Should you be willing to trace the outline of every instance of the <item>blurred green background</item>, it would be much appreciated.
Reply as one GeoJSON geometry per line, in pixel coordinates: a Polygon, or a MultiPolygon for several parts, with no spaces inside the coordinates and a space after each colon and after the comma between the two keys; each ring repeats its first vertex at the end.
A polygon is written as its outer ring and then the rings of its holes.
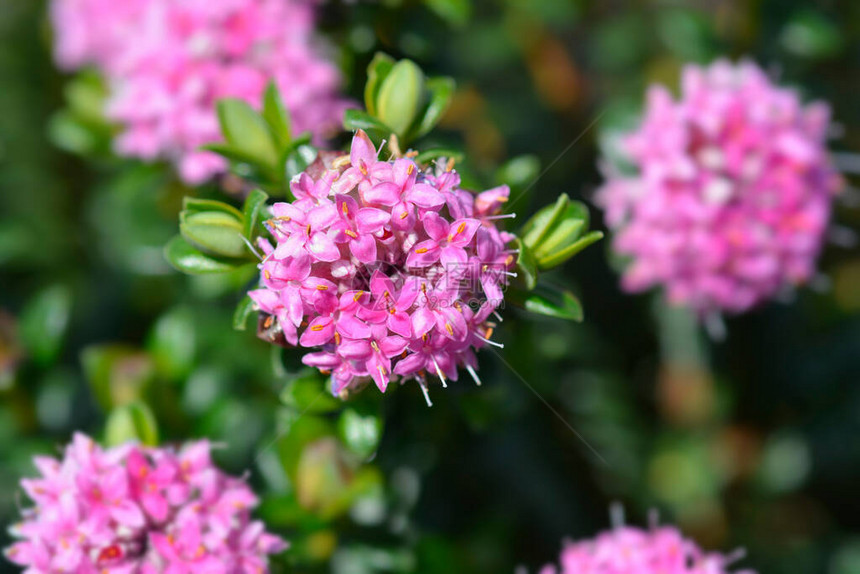
{"type": "MultiPolygon", "coordinates": [[[[345,406],[318,395],[319,381],[301,371],[298,353],[275,351],[250,333],[231,330],[231,314],[248,276],[187,278],[168,268],[161,247],[174,233],[184,189],[163,165],[144,165],[111,157],[98,111],[86,109],[99,83],[61,77],[50,60],[50,33],[43,0],[1,0],[0,25],[0,523],[11,523],[26,502],[16,482],[32,472],[31,455],[56,451],[76,429],[101,437],[111,407],[142,400],[155,412],[163,442],[206,436],[222,444],[217,460],[233,473],[251,469],[251,480],[265,497],[262,516],[295,544],[277,567],[291,571],[357,574],[382,572],[463,573],[511,572],[518,564],[533,570],[556,557],[563,537],[587,537],[608,526],[608,504],[624,502],[629,522],[644,524],[651,507],[708,548],[747,548],[746,565],[764,574],[857,574],[860,560],[860,251],[831,244],[822,259],[823,287],[727,321],[728,339],[708,341],[684,313],[665,309],[656,297],[622,295],[605,240],[554,274],[553,282],[571,285],[586,307],[583,324],[536,317],[508,308],[496,338],[506,344],[501,360],[489,351],[481,355],[482,389],[465,380],[433,395],[434,407],[427,409],[415,384],[379,396],[372,388],[345,406]],[[67,122],[69,108],[76,110],[78,123],[67,122]]],[[[808,97],[831,101],[839,128],[832,149],[847,153],[860,148],[860,4],[853,0],[646,1],[572,0],[427,0],[323,4],[320,24],[338,53],[351,95],[359,101],[366,65],[376,50],[416,60],[428,73],[451,75],[459,82],[456,99],[434,139],[466,149],[465,176],[476,188],[512,178],[515,209],[523,219],[563,192],[587,202],[601,181],[596,162],[612,131],[632,125],[649,82],[676,83],[681,64],[747,56],[808,97]]],[[[860,229],[856,195],[848,194],[835,219],[842,228],[860,229]]]]}

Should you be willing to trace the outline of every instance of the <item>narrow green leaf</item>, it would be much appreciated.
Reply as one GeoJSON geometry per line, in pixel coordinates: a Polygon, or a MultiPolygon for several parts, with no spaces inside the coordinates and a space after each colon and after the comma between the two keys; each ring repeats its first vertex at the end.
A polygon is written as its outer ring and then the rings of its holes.
{"type": "Polygon", "coordinates": [[[276,84],[272,81],[268,85],[264,95],[263,112],[263,118],[269,126],[278,148],[282,150],[290,143],[291,137],[291,120],[288,112],[284,105],[276,84]]]}
{"type": "Polygon", "coordinates": [[[538,260],[538,268],[542,270],[550,269],[563,263],[587,247],[603,238],[604,234],[600,231],[592,231],[584,236],[574,243],[566,247],[538,260]]]}
{"type": "MultiPolygon", "coordinates": [[[[365,100],[365,106],[369,114],[374,117],[377,114],[376,103],[377,96],[382,83],[388,75],[395,64],[395,60],[389,56],[381,52],[377,52],[367,68],[367,79],[364,96],[365,100]]],[[[357,129],[355,128],[346,128],[349,129],[357,129]]]]}
{"type": "Polygon", "coordinates": [[[177,235],[166,244],[164,254],[169,264],[179,271],[190,274],[200,274],[223,273],[232,271],[244,262],[238,261],[232,261],[206,255],[193,247],[181,236],[177,235]]]}
{"type": "Polygon", "coordinates": [[[244,331],[247,327],[247,320],[254,312],[254,302],[249,296],[245,295],[235,309],[233,317],[233,327],[235,330],[244,331]]]}
{"type": "Polygon", "coordinates": [[[430,132],[442,118],[450,106],[454,93],[456,85],[454,79],[447,77],[435,77],[427,80],[426,87],[430,94],[429,100],[416,131],[415,137],[420,137],[430,132]]]}
{"type": "Polygon", "coordinates": [[[255,189],[247,197],[243,207],[244,223],[243,233],[246,238],[253,241],[257,224],[265,212],[267,205],[268,195],[261,190],[255,189]]]}
{"type": "Polygon", "coordinates": [[[246,164],[257,167],[259,169],[270,169],[270,166],[259,164],[259,158],[252,155],[234,147],[229,144],[218,143],[201,146],[201,150],[212,152],[222,156],[229,161],[236,164],[246,164]]]}
{"type": "Polygon", "coordinates": [[[278,158],[276,147],[267,123],[254,109],[243,100],[229,98],[218,101],[217,106],[218,116],[224,137],[231,147],[240,152],[256,159],[258,163],[273,168],[278,158]]]}
{"type": "Polygon", "coordinates": [[[555,204],[543,208],[527,221],[518,235],[524,240],[522,241],[534,250],[536,247],[549,232],[564,211],[570,201],[567,194],[561,194],[555,204]]]}
{"type": "Polygon", "coordinates": [[[127,405],[113,409],[107,419],[105,431],[105,444],[110,447],[122,445],[129,442],[135,441],[147,446],[158,446],[159,436],[157,422],[151,409],[144,402],[137,401],[127,405]]]}
{"type": "Polygon", "coordinates": [[[375,132],[381,134],[390,134],[393,130],[378,119],[363,111],[355,109],[349,109],[345,111],[343,123],[345,131],[354,131],[360,129],[367,131],[375,132]]]}
{"type": "Polygon", "coordinates": [[[518,278],[525,286],[529,290],[534,289],[537,283],[538,270],[536,261],[531,250],[521,239],[517,238],[516,243],[516,247],[519,251],[517,260],[518,278]]]}
{"type": "Polygon", "coordinates": [[[243,214],[239,210],[232,206],[223,202],[212,200],[195,198],[186,195],[183,199],[183,212],[187,213],[214,212],[219,212],[231,215],[238,221],[242,220],[243,214]]]}
{"type": "Polygon", "coordinates": [[[545,284],[539,284],[534,291],[527,294],[523,305],[526,310],[535,313],[580,322],[583,318],[583,312],[579,300],[570,291],[545,284]]]}

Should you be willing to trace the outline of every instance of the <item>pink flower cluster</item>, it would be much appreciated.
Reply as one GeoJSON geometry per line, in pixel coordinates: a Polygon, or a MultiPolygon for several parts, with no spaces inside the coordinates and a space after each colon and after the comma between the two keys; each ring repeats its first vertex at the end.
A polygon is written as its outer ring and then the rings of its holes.
{"type": "Polygon", "coordinates": [[[735,65],[721,60],[705,69],[690,65],[684,70],[681,96],[676,102],[665,88],[657,86],[650,90],[641,128],[622,139],[621,148],[639,172],[631,177],[612,170],[596,199],[606,210],[608,224],[617,230],[613,248],[631,259],[622,279],[626,290],[638,291],[662,284],[671,302],[688,306],[702,313],[718,311],[742,312],[782,290],[810,279],[826,232],[834,196],[843,183],[829,158],[826,145],[830,109],[822,102],[804,106],[796,93],[775,86],[761,70],[749,61],[735,65]]]}
{"type": "Polygon", "coordinates": [[[260,310],[269,315],[264,325],[274,322],[288,343],[318,350],[304,356],[304,362],[332,375],[332,391],[336,394],[371,378],[383,393],[391,379],[417,379],[426,393],[426,374],[457,381],[459,364],[466,367],[478,383],[474,350],[490,342],[494,323],[488,320],[503,301],[503,291],[515,261],[514,252],[505,246],[515,237],[497,228],[498,215],[510,192],[505,185],[476,195],[460,188],[460,178],[450,165],[425,172],[409,156],[381,162],[368,136],[359,130],[353,139],[350,154],[301,174],[291,183],[295,202],[275,204],[267,226],[277,245],[261,242],[266,257],[261,265],[261,288],[249,293],[260,310]]]}
{"type": "Polygon", "coordinates": [[[257,499],[243,480],[226,475],[215,467],[210,458],[210,447],[206,441],[191,443],[178,452],[130,445],[103,450],[86,436],[77,433],[61,461],[48,457],[37,457],[34,462],[41,474],[40,478],[23,480],[21,484],[36,506],[23,511],[23,521],[12,528],[12,535],[22,539],[6,550],[7,557],[30,573],[74,572],[80,574],[139,574],[208,572],[257,574],[267,570],[267,555],[281,552],[287,545],[279,538],[266,532],[262,523],[250,520],[250,510],[257,505],[257,499]]]}
{"type": "Polygon", "coordinates": [[[576,542],[568,542],[562,550],[559,569],[551,565],[545,566],[539,574],[728,574],[730,564],[739,556],[727,556],[717,553],[706,553],[692,541],[685,538],[676,528],[662,527],[646,530],[630,527],[621,527],[599,534],[595,539],[576,542]]]}
{"type": "Polygon", "coordinates": [[[314,40],[313,1],[307,0],[54,0],[52,11],[57,37],[56,60],[67,69],[93,64],[103,71],[110,85],[107,115],[124,126],[115,146],[124,155],[146,159],[165,158],[177,163],[184,181],[198,183],[225,169],[225,160],[212,153],[198,150],[200,146],[221,141],[215,102],[226,97],[238,98],[259,107],[266,84],[274,79],[290,112],[294,134],[310,131],[318,137],[337,129],[346,103],[335,95],[340,81],[338,69],[323,57],[314,40]]]}

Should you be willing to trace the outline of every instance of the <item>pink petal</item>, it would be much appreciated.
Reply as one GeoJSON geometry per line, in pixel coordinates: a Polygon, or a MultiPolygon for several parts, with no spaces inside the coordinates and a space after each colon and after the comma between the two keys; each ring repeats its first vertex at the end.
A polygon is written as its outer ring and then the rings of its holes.
{"type": "Polygon", "coordinates": [[[303,347],[310,347],[321,346],[331,340],[334,335],[335,329],[334,324],[331,317],[317,317],[311,322],[300,337],[299,342],[303,347]]]}
{"type": "Polygon", "coordinates": [[[388,222],[391,217],[390,213],[376,208],[363,208],[358,211],[357,222],[357,229],[359,233],[374,233],[382,228],[388,222]]]}
{"type": "Polygon", "coordinates": [[[445,203],[445,197],[436,189],[429,184],[419,183],[413,186],[405,195],[405,199],[414,204],[420,207],[428,209],[440,207],[445,203]]]}
{"type": "Polygon", "coordinates": [[[319,261],[323,261],[330,262],[335,261],[341,257],[340,251],[332,238],[322,232],[315,232],[312,236],[307,246],[310,254],[319,261]]]}
{"type": "Polygon", "coordinates": [[[382,182],[365,191],[362,196],[367,203],[373,203],[388,206],[392,206],[396,204],[400,201],[401,188],[394,183],[390,182],[382,182]]]}
{"type": "Polygon", "coordinates": [[[410,317],[406,312],[396,312],[389,315],[387,323],[390,330],[395,333],[404,337],[408,338],[412,336],[412,325],[410,317]]]}
{"type": "Polygon", "coordinates": [[[434,212],[429,212],[424,214],[421,219],[424,229],[431,238],[437,242],[443,241],[449,233],[449,224],[444,218],[434,212]]]}
{"type": "Polygon", "coordinates": [[[377,258],[377,251],[376,240],[372,235],[366,234],[368,235],[361,235],[357,238],[349,242],[349,248],[351,253],[361,262],[366,264],[375,262],[377,258]]]}
{"type": "Polygon", "coordinates": [[[481,224],[477,219],[467,218],[463,218],[454,221],[450,226],[447,239],[449,244],[460,247],[464,247],[470,243],[481,224]]]}
{"type": "Polygon", "coordinates": [[[434,263],[439,260],[440,252],[439,246],[436,241],[431,239],[416,244],[408,255],[406,263],[407,267],[426,267],[434,263]]]}
{"type": "Polygon", "coordinates": [[[365,168],[377,162],[377,155],[376,150],[372,142],[365,132],[359,129],[354,136],[351,143],[350,156],[351,164],[356,167],[365,166],[365,168]]]}

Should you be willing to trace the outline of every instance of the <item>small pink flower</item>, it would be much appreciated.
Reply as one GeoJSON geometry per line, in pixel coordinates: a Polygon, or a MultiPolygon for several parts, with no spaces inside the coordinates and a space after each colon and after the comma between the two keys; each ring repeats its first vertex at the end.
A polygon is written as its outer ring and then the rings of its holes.
{"type": "Polygon", "coordinates": [[[516,258],[507,244],[515,237],[496,228],[497,214],[509,191],[504,186],[477,196],[481,208],[476,211],[476,195],[460,188],[460,178],[454,170],[423,171],[410,157],[381,162],[367,135],[359,130],[353,139],[348,162],[336,159],[329,168],[321,161],[293,181],[295,202],[275,204],[266,225],[275,244],[263,246],[260,287],[250,292],[258,308],[276,322],[289,343],[313,350],[304,357],[304,362],[332,375],[332,392],[339,393],[372,380],[382,392],[392,380],[417,380],[425,391],[428,376],[457,380],[457,366],[465,366],[476,379],[474,351],[488,343],[494,327],[489,317],[502,302],[502,296],[516,258]]]}
{"type": "Polygon", "coordinates": [[[796,93],[778,87],[754,64],[747,62],[736,65],[721,60],[706,68],[689,66],[684,70],[681,95],[677,102],[663,86],[650,89],[641,127],[621,140],[621,149],[638,170],[634,176],[611,170],[597,197],[615,234],[613,246],[618,253],[630,259],[622,280],[623,288],[635,292],[662,285],[670,302],[688,306],[702,314],[717,311],[742,312],[775,295],[778,291],[809,281],[822,246],[834,196],[843,185],[826,149],[829,109],[821,102],[804,106],[796,93]]]}
{"type": "Polygon", "coordinates": [[[124,574],[147,573],[248,572],[267,572],[267,555],[279,553],[287,546],[281,539],[265,532],[261,523],[251,521],[250,512],[257,504],[257,499],[244,481],[228,476],[212,465],[208,442],[191,443],[179,452],[131,445],[103,450],[83,434],[77,434],[61,461],[38,457],[35,463],[42,476],[22,482],[35,507],[22,511],[23,521],[11,531],[20,540],[6,550],[7,558],[31,572],[67,572],[124,574]]]}

